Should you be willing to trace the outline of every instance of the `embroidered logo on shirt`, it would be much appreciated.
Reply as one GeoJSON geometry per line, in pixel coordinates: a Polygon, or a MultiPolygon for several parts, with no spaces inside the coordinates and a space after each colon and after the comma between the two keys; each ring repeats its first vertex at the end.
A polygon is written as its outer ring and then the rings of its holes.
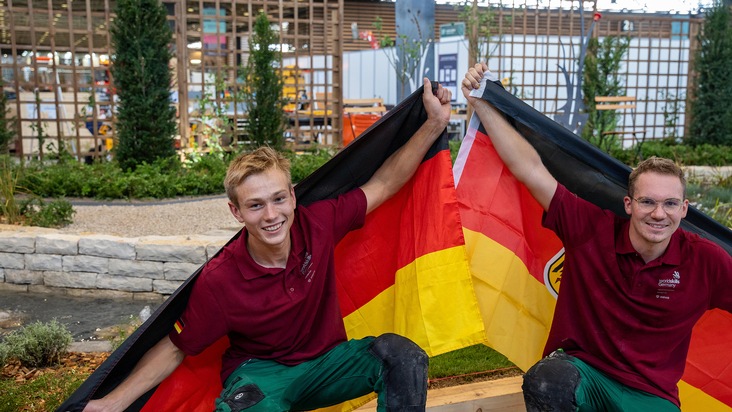
{"type": "Polygon", "coordinates": [[[681,277],[679,272],[678,271],[674,271],[671,278],[667,279],[659,279],[658,284],[659,287],[672,288],[676,288],[676,286],[680,284],[680,279],[681,277]]]}
{"type": "Polygon", "coordinates": [[[185,325],[182,319],[179,319],[175,322],[174,327],[178,334],[182,333],[183,329],[184,329],[185,325]]]}
{"type": "Polygon", "coordinates": [[[314,275],[314,271],[312,269],[313,262],[312,261],[312,254],[306,251],[303,262],[300,268],[300,272],[302,276],[306,278],[308,282],[311,282],[314,275]]]}
{"type": "Polygon", "coordinates": [[[655,296],[657,299],[670,300],[670,292],[674,291],[676,287],[681,284],[681,276],[678,271],[674,271],[670,278],[658,280],[658,289],[655,296]]]}

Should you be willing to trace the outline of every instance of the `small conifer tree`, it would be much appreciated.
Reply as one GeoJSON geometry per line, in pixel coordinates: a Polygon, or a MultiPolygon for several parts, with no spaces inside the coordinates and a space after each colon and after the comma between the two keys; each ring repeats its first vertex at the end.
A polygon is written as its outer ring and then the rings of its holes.
{"type": "Polygon", "coordinates": [[[116,128],[118,140],[116,148],[116,158],[123,169],[134,169],[143,162],[152,163],[157,159],[175,156],[174,137],[176,132],[175,109],[170,102],[171,86],[171,75],[169,64],[172,57],[170,46],[172,39],[172,33],[166,20],[166,10],[158,0],[119,0],[116,9],[117,17],[114,21],[111,29],[112,41],[115,53],[111,70],[119,99],[116,128]]]}
{"type": "Polygon", "coordinates": [[[732,145],[732,13],[729,6],[717,1],[715,5],[706,15],[704,25],[698,36],[699,47],[694,60],[694,68],[697,74],[695,78],[691,108],[692,114],[686,141],[694,145],[702,144],[725,145],[732,145]]]}
{"type": "Polygon", "coordinates": [[[618,124],[619,114],[613,110],[599,112],[596,108],[595,96],[621,96],[625,94],[625,89],[620,73],[621,65],[629,46],[629,38],[610,36],[601,40],[594,38],[590,39],[584,64],[582,88],[585,106],[588,113],[588,119],[582,130],[582,137],[601,149],[607,152],[613,147],[621,143],[616,139],[606,139],[603,133],[614,130],[618,124]]]}
{"type": "Polygon", "coordinates": [[[253,31],[250,38],[250,55],[246,66],[242,71],[244,82],[244,100],[247,104],[248,116],[247,130],[249,138],[255,147],[268,145],[276,149],[282,149],[284,138],[285,119],[284,108],[285,102],[282,91],[283,83],[281,73],[278,67],[279,61],[279,50],[275,47],[279,43],[277,34],[272,29],[266,14],[260,12],[255,21],[253,31]]]}

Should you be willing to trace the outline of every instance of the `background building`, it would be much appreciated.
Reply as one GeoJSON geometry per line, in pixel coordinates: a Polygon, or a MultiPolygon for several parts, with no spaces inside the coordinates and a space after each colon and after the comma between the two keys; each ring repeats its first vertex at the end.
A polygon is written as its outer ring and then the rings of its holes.
{"type": "MultiPolygon", "coordinates": [[[[169,22],[174,31],[171,100],[178,110],[180,146],[184,148],[195,142],[195,128],[203,116],[197,109],[203,96],[221,106],[232,122],[231,138],[238,139],[247,109],[236,99],[242,84],[237,79],[238,68],[247,62],[249,33],[258,12],[265,11],[280,36],[286,95],[291,99],[288,136],[293,143],[341,145],[344,99],[381,99],[387,107],[395,104],[396,74],[388,55],[399,51],[393,48],[374,49],[384,37],[397,38],[394,2],[361,0],[243,0],[223,1],[164,0],[169,22]],[[383,23],[381,31],[373,26],[378,16],[383,23]],[[215,80],[223,82],[223,90],[216,90],[215,80]]],[[[689,67],[702,17],[690,15],[606,13],[592,26],[596,1],[578,1],[558,0],[537,8],[535,2],[522,1],[479,1],[491,32],[483,44],[483,53],[490,55],[490,67],[506,79],[510,90],[550,117],[558,115],[569,104],[572,108],[573,86],[577,84],[577,62],[582,43],[588,36],[629,36],[632,44],[622,66],[628,94],[638,98],[637,108],[621,120],[645,131],[645,138],[683,135],[689,67]]],[[[114,0],[0,0],[0,37],[2,82],[18,135],[14,150],[21,157],[54,150],[62,139],[76,156],[100,155],[114,143],[115,87],[109,68],[114,52],[111,47],[109,28],[114,19],[114,0]]],[[[434,35],[435,77],[454,89],[456,112],[465,104],[456,87],[469,62],[468,49],[469,25],[461,31],[449,29],[467,18],[459,6],[438,3],[435,10],[434,35]]]]}

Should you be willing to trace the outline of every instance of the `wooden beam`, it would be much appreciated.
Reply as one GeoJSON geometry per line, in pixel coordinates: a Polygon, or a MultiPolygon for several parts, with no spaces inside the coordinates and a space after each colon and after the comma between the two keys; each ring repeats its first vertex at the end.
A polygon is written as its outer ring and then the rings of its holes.
{"type": "Polygon", "coordinates": [[[596,105],[596,110],[629,110],[636,109],[636,96],[596,96],[594,100],[597,104],[596,105]]]}
{"type": "Polygon", "coordinates": [[[595,98],[595,102],[601,103],[610,102],[635,102],[637,97],[633,96],[596,96],[595,98]]]}
{"type": "MultiPolygon", "coordinates": [[[[497,412],[526,412],[521,388],[522,376],[512,377],[444,388],[436,389],[428,391],[427,406],[426,410],[430,412],[474,412],[479,410],[497,412]]],[[[376,412],[376,402],[375,400],[355,410],[359,412],[376,412]]]]}
{"type": "Polygon", "coordinates": [[[637,105],[633,104],[599,104],[597,105],[596,106],[596,110],[618,110],[635,109],[637,105]]]}

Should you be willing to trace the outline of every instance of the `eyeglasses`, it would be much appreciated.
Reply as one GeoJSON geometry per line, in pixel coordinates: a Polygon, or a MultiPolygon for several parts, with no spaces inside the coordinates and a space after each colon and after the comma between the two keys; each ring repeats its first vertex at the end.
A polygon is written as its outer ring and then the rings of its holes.
{"type": "Polygon", "coordinates": [[[643,197],[639,198],[630,198],[636,201],[641,211],[646,212],[650,212],[655,211],[660,203],[663,209],[667,213],[674,213],[679,211],[683,203],[681,200],[672,198],[661,201],[657,201],[650,198],[643,197]]]}

